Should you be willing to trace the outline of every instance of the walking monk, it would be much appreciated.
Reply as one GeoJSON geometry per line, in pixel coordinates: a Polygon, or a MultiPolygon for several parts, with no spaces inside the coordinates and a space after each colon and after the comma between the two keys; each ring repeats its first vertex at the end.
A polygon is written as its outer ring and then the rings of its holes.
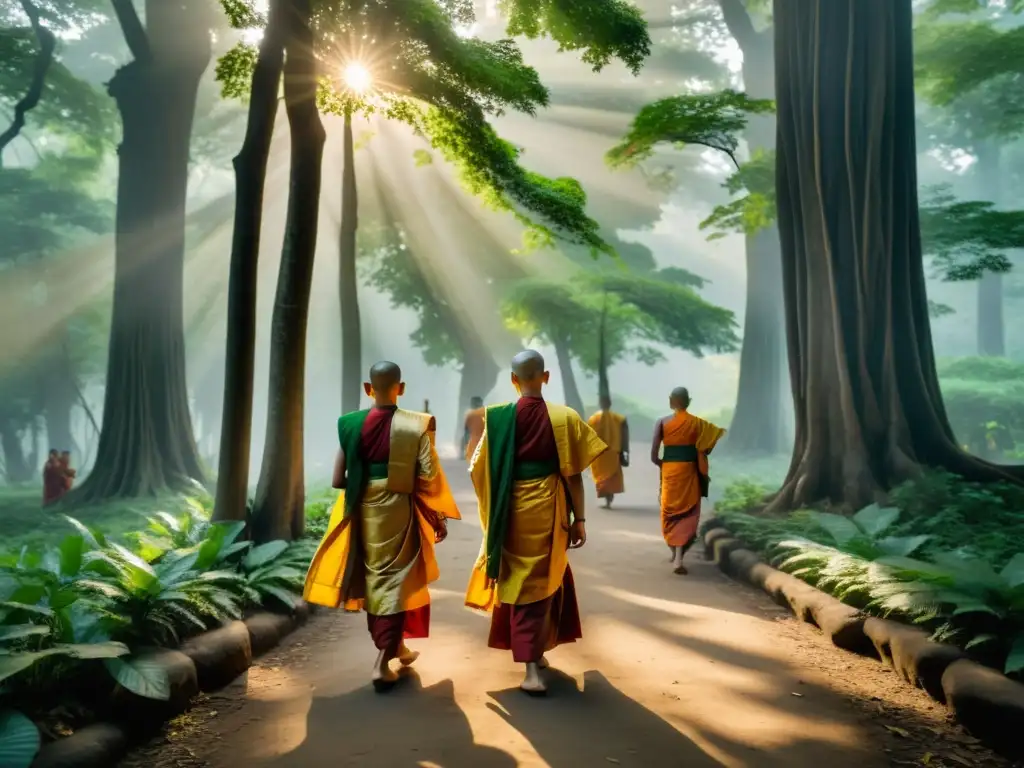
{"type": "Polygon", "coordinates": [[[461,519],[434,447],[436,424],[432,415],[399,409],[396,402],[406,389],[398,365],[382,361],[370,368],[370,381],[363,386],[375,407],[343,415],[338,422],[340,448],[335,461],[333,487],[344,490],[333,509],[326,534],[313,559],[307,575],[304,596],[311,603],[353,611],[366,610],[369,632],[379,652],[370,677],[377,691],[389,689],[399,678],[389,665],[396,657],[404,667],[414,662],[419,654],[405,646],[405,638],[426,638],[429,632],[430,602],[428,587],[439,575],[433,547],[447,536],[446,518],[461,519]]]}
{"type": "Polygon", "coordinates": [[[513,358],[511,380],[521,398],[517,402],[487,407],[484,432],[471,462],[470,471],[479,504],[483,543],[468,586],[465,605],[492,613],[488,647],[512,651],[514,661],[526,664],[526,673],[520,689],[531,695],[545,695],[546,687],[539,671],[549,666],[543,654],[561,643],[573,642],[582,636],[578,605],[567,550],[584,546],[586,538],[582,473],[607,447],[573,409],[544,402],[542,389],[549,379],[541,354],[528,349],[513,358]]]}
{"type": "Polygon", "coordinates": [[[709,482],[707,457],[726,431],[689,413],[690,396],[687,389],[680,387],[671,391],[670,402],[673,414],[656,422],[651,451],[651,461],[661,468],[661,518],[663,535],[672,552],[672,563],[675,573],[685,575],[688,571],[683,564],[683,557],[696,539],[702,498],[707,498],[709,482]],[[659,458],[659,450],[664,444],[664,453],[659,458]]]}
{"type": "Polygon", "coordinates": [[[484,427],[484,412],[483,397],[475,396],[470,399],[470,410],[466,413],[464,421],[464,430],[462,444],[463,452],[466,460],[470,461],[475,451],[476,446],[482,436],[484,427]]]}
{"type": "Polygon", "coordinates": [[[610,508],[615,495],[624,493],[624,483],[623,468],[629,465],[629,432],[627,418],[611,410],[611,397],[603,394],[599,399],[601,410],[591,416],[588,422],[604,443],[608,444],[608,450],[596,459],[591,467],[597,490],[597,496],[605,501],[605,507],[610,508]]]}

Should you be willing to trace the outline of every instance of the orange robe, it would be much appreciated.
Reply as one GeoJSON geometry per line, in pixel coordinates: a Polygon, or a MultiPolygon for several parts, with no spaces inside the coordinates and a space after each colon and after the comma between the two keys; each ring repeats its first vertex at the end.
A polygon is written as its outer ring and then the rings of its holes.
{"type": "Polygon", "coordinates": [[[656,456],[659,445],[664,445],[664,455],[661,461],[661,517],[663,536],[670,547],[689,547],[696,538],[702,498],[707,496],[708,471],[707,456],[726,431],[681,409],[657,422],[651,456],[656,456]]]}
{"type": "Polygon", "coordinates": [[[604,443],[608,446],[608,450],[599,456],[591,466],[591,469],[599,498],[624,493],[624,478],[621,460],[623,449],[622,440],[623,426],[626,421],[625,417],[611,411],[599,411],[590,417],[588,422],[604,443]]]}

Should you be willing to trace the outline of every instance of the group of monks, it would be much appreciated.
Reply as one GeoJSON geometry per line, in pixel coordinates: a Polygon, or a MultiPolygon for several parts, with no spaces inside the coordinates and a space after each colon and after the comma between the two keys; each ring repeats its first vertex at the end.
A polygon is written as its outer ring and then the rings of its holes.
{"type": "Polygon", "coordinates": [[[70,465],[70,451],[59,451],[55,449],[51,449],[43,469],[43,506],[57,503],[72,487],[77,473],[70,465]]]}
{"type": "MultiPolygon", "coordinates": [[[[491,615],[488,647],[511,652],[514,662],[526,665],[521,690],[532,696],[545,696],[546,652],[583,637],[569,553],[587,542],[583,473],[589,466],[606,507],[624,490],[623,467],[629,467],[629,432],[625,418],[611,411],[610,398],[602,398],[601,411],[585,422],[573,409],[546,401],[542,392],[550,377],[540,353],[527,349],[512,359],[511,381],[520,399],[486,408],[478,397],[466,419],[463,447],[477,500],[482,534],[481,548],[471,571],[464,605],[491,615]]],[[[310,603],[366,613],[369,632],[378,652],[370,677],[378,691],[389,690],[399,678],[391,663],[410,666],[419,656],[405,641],[429,636],[431,583],[440,575],[434,547],[447,537],[447,519],[462,519],[437,455],[434,416],[397,408],[405,387],[398,364],[383,361],[373,366],[364,388],[374,407],[343,415],[338,422],[339,445],[332,484],[342,491],[332,511],[328,529],[309,567],[304,596],[310,603]]],[[[701,498],[707,496],[707,456],[725,431],[688,413],[689,394],[680,387],[670,397],[673,414],[657,422],[651,458],[661,469],[662,529],[677,573],[686,574],[681,559],[696,537],[701,498]]]]}

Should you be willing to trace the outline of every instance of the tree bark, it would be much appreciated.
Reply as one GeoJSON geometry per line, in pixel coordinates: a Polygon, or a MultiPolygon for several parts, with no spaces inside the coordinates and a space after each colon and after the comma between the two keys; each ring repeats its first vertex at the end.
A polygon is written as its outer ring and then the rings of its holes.
{"type": "Polygon", "coordinates": [[[0,426],[0,446],[3,450],[5,474],[9,483],[21,483],[30,481],[33,477],[35,467],[31,467],[26,459],[21,435],[16,427],[9,422],[2,422],[0,426]]]}
{"type": "Polygon", "coordinates": [[[148,0],[144,33],[129,3],[116,4],[128,44],[135,58],[117,71],[108,86],[122,117],[122,141],[119,149],[114,296],[102,428],[94,471],[72,493],[75,501],[96,501],[109,498],[154,495],[169,489],[183,489],[204,476],[192,430],[186,382],[183,323],[183,275],[185,240],[185,207],[192,126],[199,83],[212,55],[205,0],[171,3],[148,0]]]}
{"type": "MultiPolygon", "coordinates": [[[[733,416],[723,449],[735,454],[774,454],[784,452],[792,443],[791,407],[786,396],[785,340],[782,295],[781,251],[777,224],[773,224],[762,231],[746,237],[746,298],[737,396],[733,416]]],[[[748,11],[739,0],[720,0],[720,6],[727,25],[743,54],[742,71],[745,91],[752,98],[775,99],[774,74],[775,66],[771,30],[757,31],[752,24],[748,11]]],[[[775,120],[773,116],[752,116],[745,137],[751,153],[761,150],[769,151],[775,147],[775,120]]]]}
{"type": "Polygon", "coordinates": [[[922,465],[938,467],[979,480],[1024,477],[1017,468],[995,468],[959,450],[946,417],[935,370],[920,241],[917,194],[911,0],[775,0],[774,7],[778,109],[777,184],[790,369],[796,413],[796,439],[788,477],[770,508],[785,509],[827,501],[853,509],[885,498],[885,491],[918,473],[922,465]]]}
{"type": "Polygon", "coordinates": [[[288,0],[271,0],[268,21],[253,74],[246,132],[241,149],[233,161],[236,180],[233,239],[229,274],[224,389],[214,520],[237,521],[246,519],[251,443],[257,314],[258,261],[261,240],[263,206],[267,171],[278,106],[278,99],[284,62],[284,15],[288,8],[288,0]]]}
{"type": "Polygon", "coordinates": [[[284,71],[285,104],[290,128],[291,164],[286,230],[272,319],[267,428],[260,476],[253,508],[252,533],[256,542],[296,538],[304,530],[303,423],[307,323],[317,236],[322,159],[326,135],[316,106],[316,63],[311,22],[311,0],[292,0],[293,11],[289,14],[284,71]]]}
{"type": "Polygon", "coordinates": [[[555,339],[554,344],[558,366],[561,374],[565,404],[582,416],[584,412],[584,405],[573,370],[571,352],[568,343],[562,339],[555,339]]]}
{"type": "Polygon", "coordinates": [[[356,265],[358,217],[358,203],[351,113],[344,115],[342,192],[339,247],[339,292],[342,347],[341,394],[341,407],[344,414],[358,409],[362,398],[362,365],[361,332],[356,265]]]}
{"type": "Polygon", "coordinates": [[[77,388],[71,363],[69,358],[66,334],[67,330],[66,324],[60,322],[56,338],[51,339],[51,358],[45,368],[41,384],[43,404],[45,413],[48,448],[76,452],[76,446],[72,435],[71,422],[71,411],[77,399],[77,388]]]}
{"type": "Polygon", "coordinates": [[[463,358],[458,399],[458,417],[455,427],[455,444],[460,445],[463,435],[464,425],[461,416],[469,410],[471,398],[475,396],[483,397],[494,388],[500,370],[486,347],[478,339],[474,338],[463,345],[463,358]]]}

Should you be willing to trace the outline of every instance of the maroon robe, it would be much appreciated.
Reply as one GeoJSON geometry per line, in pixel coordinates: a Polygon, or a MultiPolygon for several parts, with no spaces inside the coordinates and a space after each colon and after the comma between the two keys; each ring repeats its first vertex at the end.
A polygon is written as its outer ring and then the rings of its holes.
{"type": "Polygon", "coordinates": [[[64,467],[59,460],[48,460],[44,466],[43,475],[43,506],[57,502],[66,493],[70,486],[65,475],[64,467]]]}
{"type": "MultiPolygon", "coordinates": [[[[403,638],[425,638],[429,636],[430,604],[416,610],[381,616],[377,616],[367,612],[367,625],[376,648],[388,652],[391,657],[396,656],[403,638]]],[[[375,406],[370,411],[364,423],[360,436],[359,451],[361,459],[367,463],[383,463],[389,461],[391,421],[398,406],[375,406]]]]}
{"type": "MultiPolygon", "coordinates": [[[[572,642],[582,637],[581,622],[572,573],[568,563],[561,587],[550,597],[533,603],[518,605],[499,603],[492,612],[488,646],[499,650],[511,650],[516,663],[537,662],[544,653],[560,644],[572,642]]],[[[516,403],[515,462],[559,462],[556,441],[545,401],[539,397],[523,397],[516,403]]]]}

